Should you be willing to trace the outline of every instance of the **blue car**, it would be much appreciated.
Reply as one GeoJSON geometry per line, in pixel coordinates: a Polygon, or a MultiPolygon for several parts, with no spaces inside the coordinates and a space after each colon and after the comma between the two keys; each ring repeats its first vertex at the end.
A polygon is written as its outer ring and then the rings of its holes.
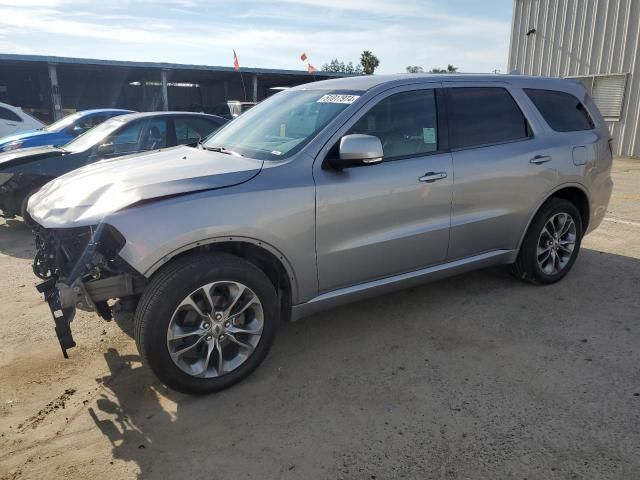
{"type": "Polygon", "coordinates": [[[22,148],[50,145],[65,145],[76,137],[97,125],[112,117],[134,112],[129,110],[117,109],[95,109],[78,112],[67,116],[43,129],[27,131],[12,135],[0,138],[0,152],[5,152],[22,148]]]}

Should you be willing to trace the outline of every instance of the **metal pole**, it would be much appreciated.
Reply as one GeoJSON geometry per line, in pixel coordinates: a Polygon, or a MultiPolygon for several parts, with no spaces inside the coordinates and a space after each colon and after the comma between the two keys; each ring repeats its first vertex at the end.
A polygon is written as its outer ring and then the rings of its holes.
{"type": "Polygon", "coordinates": [[[56,121],[62,118],[61,96],[60,94],[57,73],[57,65],[54,63],[49,63],[48,67],[50,86],[53,120],[56,121]]]}
{"type": "Polygon", "coordinates": [[[256,103],[257,103],[258,99],[258,78],[257,74],[254,74],[252,78],[252,101],[256,103]]]}
{"type": "Polygon", "coordinates": [[[167,76],[167,70],[162,69],[164,70],[161,70],[161,82],[162,106],[162,110],[167,111],[168,111],[168,99],[167,76]]]}

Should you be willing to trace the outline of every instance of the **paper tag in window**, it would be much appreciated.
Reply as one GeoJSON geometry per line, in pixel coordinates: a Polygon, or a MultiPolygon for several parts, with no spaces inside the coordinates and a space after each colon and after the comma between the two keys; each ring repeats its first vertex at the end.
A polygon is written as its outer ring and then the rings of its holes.
{"type": "Polygon", "coordinates": [[[271,154],[279,156],[282,155],[282,152],[277,150],[273,150],[271,153],[271,154]]]}
{"type": "Polygon", "coordinates": [[[436,139],[435,128],[423,128],[423,143],[426,144],[434,144],[436,143],[436,139]]]}
{"type": "Polygon", "coordinates": [[[356,101],[360,97],[357,95],[351,95],[331,94],[327,94],[318,99],[316,103],[328,103],[347,104],[351,104],[356,101]]]}

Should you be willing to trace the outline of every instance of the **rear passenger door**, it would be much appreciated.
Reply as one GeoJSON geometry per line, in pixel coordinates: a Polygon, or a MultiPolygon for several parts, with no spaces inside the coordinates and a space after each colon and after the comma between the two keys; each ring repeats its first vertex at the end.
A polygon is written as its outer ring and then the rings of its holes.
{"type": "Polygon", "coordinates": [[[478,83],[446,82],[454,174],[451,227],[448,260],[455,260],[492,251],[516,249],[533,211],[542,199],[556,184],[557,178],[552,149],[545,145],[542,135],[543,127],[531,109],[531,105],[522,90],[497,82],[478,85],[478,83]]]}

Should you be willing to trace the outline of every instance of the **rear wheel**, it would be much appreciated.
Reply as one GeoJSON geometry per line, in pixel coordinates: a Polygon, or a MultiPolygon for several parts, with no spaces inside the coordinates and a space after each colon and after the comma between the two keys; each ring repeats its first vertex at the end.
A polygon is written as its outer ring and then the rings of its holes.
{"type": "Polygon", "coordinates": [[[512,271],[515,276],[529,282],[539,284],[548,284],[556,282],[563,278],[570,270],[577,257],[580,247],[583,234],[581,216],[576,207],[569,201],[559,198],[552,198],[541,208],[531,224],[527,232],[516,261],[512,267],[512,271]]]}
{"type": "Polygon", "coordinates": [[[156,375],[169,387],[185,393],[208,393],[227,388],[250,374],[265,358],[274,339],[279,321],[279,311],[276,291],[266,275],[253,264],[230,254],[203,254],[183,258],[168,266],[151,281],[141,298],[135,313],[135,337],[138,348],[156,375]]]}

